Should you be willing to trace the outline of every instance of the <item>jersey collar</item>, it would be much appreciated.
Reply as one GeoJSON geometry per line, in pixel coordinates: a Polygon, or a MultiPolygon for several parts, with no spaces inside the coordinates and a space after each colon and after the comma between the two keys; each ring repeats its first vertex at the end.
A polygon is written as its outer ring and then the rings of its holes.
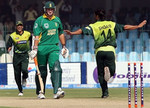
{"type": "Polygon", "coordinates": [[[47,19],[51,20],[55,19],[56,16],[53,15],[51,19],[46,16],[47,15],[43,14],[43,18],[49,18],[47,19]]]}
{"type": "Polygon", "coordinates": [[[20,36],[24,33],[24,29],[23,32],[20,34],[16,29],[16,34],[20,35],[20,36]]]}

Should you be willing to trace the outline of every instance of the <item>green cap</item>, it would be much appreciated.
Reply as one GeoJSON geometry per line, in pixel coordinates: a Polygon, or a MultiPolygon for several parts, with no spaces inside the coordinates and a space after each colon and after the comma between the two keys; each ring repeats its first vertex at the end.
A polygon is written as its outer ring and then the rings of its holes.
{"type": "Polygon", "coordinates": [[[47,1],[49,2],[46,2],[44,8],[55,8],[55,4],[51,1],[47,1]]]}
{"type": "Polygon", "coordinates": [[[23,25],[22,21],[17,21],[16,24],[16,26],[21,25],[23,25]]]}

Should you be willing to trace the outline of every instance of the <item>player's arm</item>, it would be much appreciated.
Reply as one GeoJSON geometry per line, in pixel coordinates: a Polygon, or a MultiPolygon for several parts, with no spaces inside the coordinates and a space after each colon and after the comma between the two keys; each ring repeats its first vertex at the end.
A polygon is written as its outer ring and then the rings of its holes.
{"type": "Polygon", "coordinates": [[[13,41],[10,35],[9,38],[7,42],[6,47],[7,51],[10,52],[12,48],[13,41]]]}
{"type": "Polygon", "coordinates": [[[85,26],[87,27],[83,27],[73,32],[72,32],[68,30],[63,30],[69,35],[77,35],[82,34],[89,35],[93,35],[93,31],[91,27],[89,26],[85,26]]]}
{"type": "Polygon", "coordinates": [[[64,34],[60,34],[59,37],[59,39],[62,45],[62,47],[66,47],[64,46],[66,45],[65,38],[64,34]]]}
{"type": "Polygon", "coordinates": [[[140,28],[144,26],[144,25],[148,22],[146,20],[142,21],[139,25],[125,25],[124,28],[126,30],[132,30],[140,28]]]}
{"type": "Polygon", "coordinates": [[[34,37],[34,41],[33,50],[38,49],[38,45],[40,40],[40,37],[42,33],[42,29],[40,23],[41,25],[41,19],[38,18],[34,23],[33,32],[34,37]]]}
{"type": "Polygon", "coordinates": [[[59,37],[59,39],[62,45],[62,48],[61,53],[64,58],[67,58],[69,55],[69,51],[66,47],[66,43],[64,34],[60,34],[59,37]]]}
{"type": "Polygon", "coordinates": [[[39,36],[35,36],[34,41],[33,51],[34,49],[35,51],[38,47],[39,41],[39,36]]]}
{"type": "Polygon", "coordinates": [[[82,34],[82,29],[79,29],[77,30],[73,32],[72,32],[68,30],[63,30],[69,35],[77,35],[82,34]]]}
{"type": "Polygon", "coordinates": [[[39,40],[39,36],[35,36],[34,41],[33,49],[32,50],[29,54],[32,60],[33,59],[36,57],[38,48],[39,40]]]}

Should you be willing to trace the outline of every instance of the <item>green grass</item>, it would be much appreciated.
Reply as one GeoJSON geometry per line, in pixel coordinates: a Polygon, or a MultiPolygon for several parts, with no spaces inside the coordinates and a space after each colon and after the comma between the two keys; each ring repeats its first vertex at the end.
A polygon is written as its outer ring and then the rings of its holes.
{"type": "Polygon", "coordinates": [[[13,107],[8,107],[0,106],[0,108],[15,108],[13,107]]]}
{"type": "MultiPolygon", "coordinates": [[[[97,88],[93,89],[63,89],[66,93],[65,99],[66,98],[100,98],[101,96],[101,88],[97,88]]],[[[117,99],[119,99],[124,100],[128,98],[128,89],[126,88],[109,88],[109,92],[110,98],[117,99]]],[[[8,90],[0,90],[0,97],[18,97],[17,94],[18,94],[18,90],[14,89],[12,90],[6,89],[8,90]]],[[[35,89],[25,89],[24,92],[24,97],[33,98],[37,97],[35,93],[35,89]]],[[[150,88],[144,88],[144,99],[146,99],[150,98],[150,92],[149,94],[150,88]]],[[[53,94],[53,90],[51,89],[46,89],[46,97],[51,98],[52,98],[53,94]]],[[[134,94],[133,89],[133,87],[131,91],[132,95],[131,95],[133,99],[134,94]]],[[[140,96],[140,90],[138,87],[138,99],[140,96]]]]}

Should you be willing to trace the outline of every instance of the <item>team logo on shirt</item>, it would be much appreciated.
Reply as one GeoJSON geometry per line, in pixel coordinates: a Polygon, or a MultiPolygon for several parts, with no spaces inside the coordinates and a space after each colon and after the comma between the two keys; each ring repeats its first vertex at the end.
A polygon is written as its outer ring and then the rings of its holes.
{"type": "Polygon", "coordinates": [[[56,22],[55,24],[56,28],[58,25],[56,22]]]}
{"type": "Polygon", "coordinates": [[[49,24],[47,23],[45,23],[44,26],[45,28],[49,28],[49,24]]]}
{"type": "Polygon", "coordinates": [[[37,28],[38,26],[37,22],[36,24],[35,22],[34,28],[37,28]]]}
{"type": "Polygon", "coordinates": [[[14,38],[17,40],[20,38],[18,37],[14,38]]]}

